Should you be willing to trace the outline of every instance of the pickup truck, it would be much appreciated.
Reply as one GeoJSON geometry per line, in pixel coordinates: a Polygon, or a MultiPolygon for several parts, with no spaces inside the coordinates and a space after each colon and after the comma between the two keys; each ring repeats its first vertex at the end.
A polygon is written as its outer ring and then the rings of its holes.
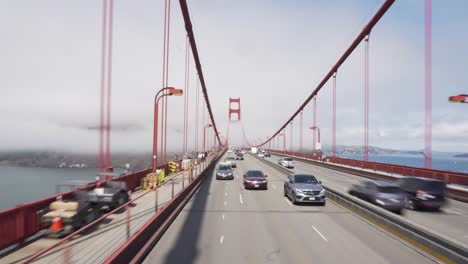
{"type": "Polygon", "coordinates": [[[129,196],[127,192],[127,186],[125,182],[115,181],[104,182],[99,188],[96,188],[88,192],[88,196],[89,202],[96,205],[101,208],[106,207],[111,210],[112,210],[124,204],[129,201],[129,196]]]}

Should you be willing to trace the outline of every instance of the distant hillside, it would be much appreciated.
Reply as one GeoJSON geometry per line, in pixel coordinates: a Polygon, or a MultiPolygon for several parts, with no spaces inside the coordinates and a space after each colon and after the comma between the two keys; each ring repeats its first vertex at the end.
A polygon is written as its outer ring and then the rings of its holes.
{"type": "Polygon", "coordinates": [[[457,154],[452,157],[461,158],[468,158],[468,153],[464,153],[462,154],[457,154]]]}
{"type": "MultiPolygon", "coordinates": [[[[423,156],[423,151],[413,150],[398,150],[382,148],[381,147],[369,146],[369,154],[374,155],[410,155],[423,156]]],[[[363,153],[363,147],[361,146],[348,146],[338,145],[336,148],[337,155],[362,155],[363,153]]],[[[329,146],[323,146],[323,152],[328,153],[332,152],[331,151],[331,147],[329,146]]]]}
{"type": "MultiPolygon", "coordinates": [[[[7,166],[41,167],[57,168],[58,167],[85,167],[98,168],[98,156],[94,154],[83,154],[48,151],[17,151],[15,152],[0,152],[0,165],[7,166]]],[[[111,154],[111,164],[115,167],[122,167],[128,163],[133,171],[145,168],[151,166],[151,153],[138,153],[136,154],[122,153],[111,154]]],[[[172,157],[169,153],[167,157],[172,157]]]]}

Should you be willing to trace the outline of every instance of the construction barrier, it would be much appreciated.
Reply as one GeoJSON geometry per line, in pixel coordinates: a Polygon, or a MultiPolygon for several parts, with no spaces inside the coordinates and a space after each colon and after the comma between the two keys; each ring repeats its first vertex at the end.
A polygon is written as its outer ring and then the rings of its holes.
{"type": "Polygon", "coordinates": [[[169,166],[169,171],[172,173],[178,172],[180,169],[180,164],[176,161],[171,161],[170,163],[169,161],[168,168],[169,166]]]}
{"type": "Polygon", "coordinates": [[[152,172],[148,174],[143,178],[141,180],[141,189],[144,190],[149,190],[153,188],[155,184],[160,185],[165,182],[165,170],[161,169],[162,170],[157,170],[156,173],[152,173],[152,172]]]}
{"type": "Polygon", "coordinates": [[[182,169],[185,171],[191,170],[189,169],[192,168],[192,160],[190,159],[186,159],[182,160],[182,169]]]}

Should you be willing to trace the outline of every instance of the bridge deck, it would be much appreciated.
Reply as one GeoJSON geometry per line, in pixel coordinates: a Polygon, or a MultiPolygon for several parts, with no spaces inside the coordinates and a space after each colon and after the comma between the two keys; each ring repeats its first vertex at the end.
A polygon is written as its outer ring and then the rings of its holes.
{"type": "Polygon", "coordinates": [[[391,263],[432,263],[430,258],[377,228],[367,223],[341,207],[328,200],[326,207],[305,205],[294,206],[283,195],[284,174],[269,166],[250,157],[243,161],[237,162],[236,177],[234,181],[223,181],[215,180],[214,175],[205,181],[198,192],[190,201],[146,259],[144,263],[312,263],[391,263]],[[268,175],[269,189],[265,191],[244,190],[242,183],[242,176],[247,169],[261,169],[268,175]]]}

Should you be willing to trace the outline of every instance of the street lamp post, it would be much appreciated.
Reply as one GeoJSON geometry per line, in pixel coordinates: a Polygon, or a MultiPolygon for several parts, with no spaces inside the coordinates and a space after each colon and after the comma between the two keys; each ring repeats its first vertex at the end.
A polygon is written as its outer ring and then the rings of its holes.
{"type": "Polygon", "coordinates": [[[204,130],[203,145],[203,149],[205,153],[206,151],[206,129],[213,126],[211,125],[213,124],[208,124],[204,126],[204,130]]]}
{"type": "Polygon", "coordinates": [[[167,88],[160,89],[156,95],[154,99],[154,114],[153,135],[153,164],[152,171],[156,173],[157,163],[157,152],[158,124],[158,104],[160,99],[167,96],[180,96],[184,93],[182,89],[178,89],[171,87],[165,87],[167,88]]]}
{"type": "MultiPolygon", "coordinates": [[[[318,134],[318,140],[317,142],[320,146],[320,131],[319,127],[315,126],[311,126],[313,127],[310,127],[310,129],[315,131],[316,130],[318,134]]],[[[314,149],[316,149],[315,147],[314,145],[314,149]]]]}

